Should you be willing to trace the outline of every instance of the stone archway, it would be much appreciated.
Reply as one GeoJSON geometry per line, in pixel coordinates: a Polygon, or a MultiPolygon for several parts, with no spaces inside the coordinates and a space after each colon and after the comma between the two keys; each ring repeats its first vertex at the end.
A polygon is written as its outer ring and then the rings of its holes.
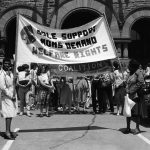
{"type": "Polygon", "coordinates": [[[130,33],[131,35],[131,28],[134,23],[135,22],[140,18],[146,17],[150,17],[150,10],[140,10],[142,11],[139,10],[137,11],[128,17],[125,22],[122,30],[121,37],[122,38],[130,38],[131,37],[130,33]]]}
{"type": "Polygon", "coordinates": [[[129,57],[132,58],[136,59],[137,60],[143,64],[144,65],[150,61],[149,59],[150,57],[150,29],[149,31],[150,23],[150,17],[144,17],[139,19],[135,22],[134,23],[131,28],[131,42],[129,44],[129,48],[128,46],[129,52],[129,57]]]}
{"type": "MultiPolygon", "coordinates": [[[[68,19],[67,16],[68,18],[71,14],[72,13],[76,12],[77,13],[78,11],[85,10],[85,9],[90,12],[96,12],[97,14],[101,14],[106,12],[106,8],[108,13],[108,9],[111,15],[112,13],[112,18],[111,20],[110,27],[112,34],[113,37],[115,38],[119,38],[120,36],[119,28],[118,25],[117,20],[115,16],[104,3],[101,3],[97,1],[90,0],[73,0],[71,1],[67,1],[69,2],[65,3],[59,8],[57,13],[54,13],[51,19],[50,26],[52,28],[56,28],[61,29],[64,21],[66,20],[64,19],[68,19]]],[[[85,16],[88,17],[90,16],[85,16]]]]}
{"type": "Polygon", "coordinates": [[[60,25],[61,30],[62,29],[67,29],[81,26],[95,19],[96,19],[102,15],[100,13],[95,11],[91,9],[87,9],[81,8],[82,9],[78,9],[74,10],[63,19],[60,25]],[[90,17],[85,17],[88,16],[90,17]]]}
{"type": "Polygon", "coordinates": [[[15,37],[16,33],[16,21],[17,23],[16,18],[15,16],[14,18],[10,20],[6,27],[6,33],[7,43],[5,47],[5,51],[6,49],[5,53],[5,57],[10,58],[12,58],[12,54],[15,54],[15,45],[16,37],[15,39],[16,35],[15,37]]]}
{"type": "Polygon", "coordinates": [[[15,52],[16,33],[16,24],[17,20],[16,17],[18,13],[27,17],[33,19],[33,15],[34,17],[36,13],[36,22],[40,23],[41,25],[42,23],[42,15],[39,14],[41,13],[37,13],[33,10],[35,9],[27,8],[20,8],[16,7],[18,8],[9,8],[9,10],[5,10],[5,12],[2,12],[0,15],[0,29],[2,38],[6,39],[5,46],[3,46],[5,53],[5,57],[11,58],[12,59],[15,52]]]}
{"type": "Polygon", "coordinates": [[[148,29],[150,25],[150,10],[148,9],[144,9],[146,10],[138,10],[133,13],[127,17],[127,18],[124,24],[121,36],[122,39],[130,39],[130,42],[128,43],[124,43],[125,50],[126,49],[128,49],[128,56],[129,58],[133,58],[137,60],[143,64],[144,66],[150,56],[149,49],[149,42],[147,41],[146,43],[146,39],[149,39],[150,37],[148,35],[149,33],[148,29]]]}

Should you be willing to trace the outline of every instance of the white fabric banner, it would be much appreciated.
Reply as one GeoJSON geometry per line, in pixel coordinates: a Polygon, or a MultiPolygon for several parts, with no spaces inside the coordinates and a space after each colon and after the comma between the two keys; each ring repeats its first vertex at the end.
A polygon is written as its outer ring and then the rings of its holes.
{"type": "Polygon", "coordinates": [[[82,26],[70,29],[64,30],[52,29],[48,27],[38,24],[20,15],[19,14],[18,29],[16,52],[16,59],[17,63],[27,63],[31,62],[51,64],[76,64],[93,62],[116,58],[116,54],[115,47],[104,17],[99,18],[89,23],[82,26]]]}

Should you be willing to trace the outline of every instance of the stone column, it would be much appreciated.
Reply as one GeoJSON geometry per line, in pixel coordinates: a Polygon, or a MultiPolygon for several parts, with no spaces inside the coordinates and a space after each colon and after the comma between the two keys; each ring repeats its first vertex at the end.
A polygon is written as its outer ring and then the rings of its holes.
{"type": "Polygon", "coordinates": [[[123,46],[123,58],[128,58],[128,43],[124,43],[123,46]]]}
{"type": "Polygon", "coordinates": [[[0,57],[4,57],[6,48],[6,38],[5,37],[1,37],[0,40],[0,57]]]}
{"type": "Polygon", "coordinates": [[[118,43],[117,46],[117,53],[118,57],[121,57],[121,43],[118,43]]]}

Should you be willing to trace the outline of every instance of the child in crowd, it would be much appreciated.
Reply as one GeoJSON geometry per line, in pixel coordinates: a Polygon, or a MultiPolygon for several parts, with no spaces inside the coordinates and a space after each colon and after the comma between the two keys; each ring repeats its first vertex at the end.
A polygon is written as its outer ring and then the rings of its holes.
{"type": "Polygon", "coordinates": [[[48,71],[47,73],[46,65],[42,65],[38,67],[37,75],[38,79],[39,88],[39,92],[38,95],[39,93],[40,109],[40,117],[43,117],[43,110],[45,105],[46,112],[46,116],[49,117],[50,117],[49,110],[50,101],[49,103],[50,97],[50,93],[53,92],[54,88],[54,86],[52,85],[50,85],[49,80],[48,71]]]}

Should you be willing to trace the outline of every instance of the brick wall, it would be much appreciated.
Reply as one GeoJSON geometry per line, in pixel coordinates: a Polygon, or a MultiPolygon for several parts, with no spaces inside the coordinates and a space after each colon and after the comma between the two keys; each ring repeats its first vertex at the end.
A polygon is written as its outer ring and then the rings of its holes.
{"type": "Polygon", "coordinates": [[[0,13],[6,9],[13,6],[20,5],[27,5],[32,7],[36,7],[39,12],[44,13],[42,12],[47,10],[48,11],[52,9],[54,7],[51,7],[55,4],[55,0],[0,0],[0,13]]]}
{"type": "Polygon", "coordinates": [[[128,14],[132,11],[136,9],[142,7],[146,7],[144,6],[149,7],[150,7],[150,0],[114,0],[113,5],[114,10],[115,10],[119,17],[124,17],[119,19],[125,19],[128,14]],[[122,15],[124,16],[121,16],[122,15]]]}
{"type": "MultiPolygon", "coordinates": [[[[27,5],[32,7],[36,7],[38,11],[42,13],[43,14],[47,15],[47,17],[49,17],[51,13],[54,8],[53,5],[55,4],[55,0],[0,0],[0,13],[6,9],[7,8],[17,5],[27,5]]],[[[144,6],[150,6],[150,0],[100,0],[98,1],[103,1],[107,3],[112,3],[114,9],[116,13],[122,22],[125,19],[128,14],[128,13],[137,8],[144,6]]],[[[62,0],[60,0],[60,3],[64,1],[62,0]]]]}

